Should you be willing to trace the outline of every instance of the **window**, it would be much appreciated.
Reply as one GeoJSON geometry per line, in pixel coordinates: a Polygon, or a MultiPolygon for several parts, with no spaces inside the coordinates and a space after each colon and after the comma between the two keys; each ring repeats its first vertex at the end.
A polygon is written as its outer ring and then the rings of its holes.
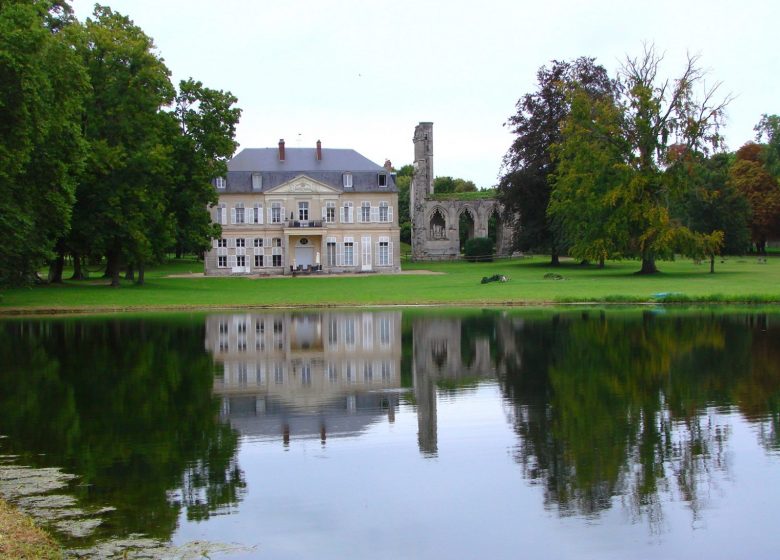
{"type": "Polygon", "coordinates": [[[329,238],[326,245],[326,260],[327,266],[332,267],[336,266],[336,244],[335,239],[332,240],[329,238]]]}
{"type": "Polygon", "coordinates": [[[334,317],[330,317],[328,324],[328,342],[331,347],[337,345],[338,339],[338,322],[334,317]]]}
{"type": "Polygon", "coordinates": [[[258,173],[253,173],[252,176],[252,189],[257,191],[262,190],[262,174],[258,173]]]}
{"type": "Polygon", "coordinates": [[[250,222],[257,224],[263,224],[263,206],[260,204],[255,204],[252,210],[250,217],[250,222]]]}
{"type": "Polygon", "coordinates": [[[373,368],[371,362],[365,362],[364,364],[363,373],[364,383],[371,383],[373,379],[373,368]]]}
{"type": "Polygon", "coordinates": [[[387,174],[385,173],[379,173],[378,176],[378,186],[381,187],[387,187],[387,174]]]}
{"type": "Polygon", "coordinates": [[[298,202],[299,216],[299,221],[309,221],[309,202],[298,202]]]}
{"type": "Polygon", "coordinates": [[[386,238],[380,238],[378,245],[378,264],[381,266],[388,266],[392,263],[390,252],[390,241],[386,238]]]}
{"type": "Polygon", "coordinates": [[[364,201],[361,205],[361,222],[367,223],[371,221],[371,206],[370,202],[364,201]]]}
{"type": "Polygon", "coordinates": [[[271,206],[271,223],[281,223],[282,219],[282,208],[280,202],[274,202],[271,206]]]}
{"type": "Polygon", "coordinates": [[[388,317],[381,317],[379,320],[379,342],[384,346],[390,345],[390,321],[388,317]]]}
{"type": "Polygon", "coordinates": [[[346,190],[347,188],[351,189],[353,186],[353,181],[352,174],[349,172],[343,174],[343,186],[346,190]]]}
{"type": "Polygon", "coordinates": [[[227,239],[223,238],[222,238],[218,240],[218,248],[227,248],[227,239]]]}
{"type": "Polygon", "coordinates": [[[344,244],[344,248],[343,265],[346,266],[354,266],[354,245],[352,240],[347,241],[345,240],[344,244]]]}
{"type": "Polygon", "coordinates": [[[237,238],[235,241],[237,249],[238,248],[245,248],[245,239],[243,238],[237,238]]]}
{"type": "Polygon", "coordinates": [[[282,255],[276,254],[272,256],[272,266],[277,267],[281,267],[282,265],[282,255]]]}
{"type": "Polygon", "coordinates": [[[282,239],[280,238],[273,238],[272,241],[272,246],[275,247],[281,247],[281,243],[282,239]]]}
{"type": "Polygon", "coordinates": [[[353,223],[353,202],[345,201],[342,208],[341,223],[353,223]]]}
{"type": "Polygon", "coordinates": [[[244,267],[245,265],[245,256],[243,255],[238,255],[236,258],[236,266],[240,267],[244,267]]]}
{"type": "Polygon", "coordinates": [[[379,222],[390,222],[390,210],[389,205],[387,201],[381,201],[379,207],[379,222]]]}
{"type": "Polygon", "coordinates": [[[218,268],[226,268],[227,266],[227,256],[225,255],[221,255],[223,256],[218,256],[218,262],[217,264],[218,268]]]}
{"type": "Polygon", "coordinates": [[[254,247],[258,248],[262,248],[264,245],[264,239],[262,238],[255,238],[254,241],[254,247]]]}
{"type": "Polygon", "coordinates": [[[324,217],[325,223],[335,223],[335,218],[336,210],[335,208],[336,204],[332,201],[326,202],[326,207],[324,217]]]}
{"type": "Polygon", "coordinates": [[[221,225],[227,225],[227,214],[225,205],[221,203],[216,209],[216,222],[221,225]]]}
{"type": "Polygon", "coordinates": [[[264,255],[261,255],[258,254],[254,255],[254,266],[257,267],[263,267],[264,265],[264,255]]]}
{"type": "Polygon", "coordinates": [[[215,178],[215,184],[216,188],[222,190],[226,188],[226,179],[223,177],[219,177],[215,178]]]}
{"type": "Polygon", "coordinates": [[[245,224],[245,211],[243,203],[237,203],[233,211],[234,215],[233,216],[233,223],[238,224],[245,224]]]}

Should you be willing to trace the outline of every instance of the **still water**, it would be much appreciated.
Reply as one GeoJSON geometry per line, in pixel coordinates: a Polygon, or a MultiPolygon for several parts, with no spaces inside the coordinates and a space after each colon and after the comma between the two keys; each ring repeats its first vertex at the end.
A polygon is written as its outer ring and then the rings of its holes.
{"type": "Polygon", "coordinates": [[[692,558],[780,558],[777,512],[780,497],[780,313],[640,310],[532,311],[407,310],[197,314],[112,318],[13,319],[0,323],[0,492],[46,524],[75,555],[240,558],[692,558]]]}

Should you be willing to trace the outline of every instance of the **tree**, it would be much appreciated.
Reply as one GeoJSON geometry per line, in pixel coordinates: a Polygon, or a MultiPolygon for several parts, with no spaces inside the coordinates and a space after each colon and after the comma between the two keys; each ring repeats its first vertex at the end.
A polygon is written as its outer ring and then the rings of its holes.
{"type": "MultiPolygon", "coordinates": [[[[628,58],[619,73],[615,98],[617,113],[597,109],[598,100],[592,101],[592,119],[586,107],[581,111],[574,129],[583,131],[563,136],[558,152],[572,161],[584,163],[588,155],[582,150],[612,151],[614,156],[603,162],[620,173],[621,179],[612,186],[606,196],[591,198],[599,207],[583,213],[582,222],[595,212],[607,212],[620,218],[611,222],[620,228],[614,230],[618,243],[612,249],[623,256],[640,258],[642,263],[640,274],[657,273],[656,258],[673,257],[676,250],[690,246],[691,232],[670,216],[670,205],[693,185],[689,171],[701,154],[705,156],[722,146],[720,130],[728,97],[721,101],[714,100],[719,84],[704,90],[700,99],[693,90],[702,84],[704,75],[697,65],[697,58],[689,56],[681,76],[673,81],[660,79],[657,72],[662,58],[650,45],[639,58],[628,58]],[[589,135],[589,141],[583,141],[583,135],[589,135]]],[[[591,176],[607,173],[606,169],[575,163],[558,172],[554,179],[557,189],[578,181],[580,173],[591,176]]],[[[568,232],[577,224],[570,222],[568,232]]],[[[699,242],[704,244],[704,238],[699,236],[699,242]]]]}
{"type": "Polygon", "coordinates": [[[75,254],[106,255],[112,286],[118,286],[120,267],[123,261],[140,268],[159,257],[162,251],[173,243],[173,219],[168,214],[162,185],[171,171],[170,149],[164,145],[163,134],[166,118],[159,110],[173,99],[174,91],[169,78],[169,71],[155,52],[153,41],[128,18],[105,7],[96,5],[93,17],[86,20],[86,37],[79,49],[93,85],[83,121],[84,134],[91,147],[87,167],[78,187],[72,234],[67,242],[75,254]]]}
{"type": "Polygon", "coordinates": [[[34,278],[37,268],[54,255],[55,243],[69,230],[76,180],[86,153],[80,130],[83,102],[88,86],[85,70],[73,50],[73,41],[79,27],[66,3],[50,0],[31,0],[23,2],[0,1],[0,105],[3,114],[0,123],[0,238],[0,282],[23,283],[34,278]]]}
{"type": "Polygon", "coordinates": [[[414,171],[413,165],[407,164],[397,170],[396,181],[396,186],[398,190],[398,218],[400,229],[400,241],[407,243],[411,243],[411,227],[410,204],[410,191],[411,181],[414,171]]]}
{"type": "Polygon", "coordinates": [[[167,205],[175,219],[175,250],[178,258],[184,252],[202,253],[209,248],[211,239],[219,236],[219,226],[212,222],[207,206],[216,204],[218,197],[211,183],[212,178],[226,175],[227,161],[233,154],[237,146],[235,139],[235,129],[242,111],[234,106],[237,100],[231,93],[204,87],[202,83],[191,78],[180,83],[173,116],[176,126],[169,131],[173,148],[173,170],[167,195],[167,205]]]}
{"type": "Polygon", "coordinates": [[[503,161],[503,173],[498,184],[498,196],[505,209],[507,217],[520,216],[520,224],[515,229],[515,246],[521,250],[542,250],[550,252],[552,264],[557,264],[559,255],[565,242],[551,226],[546,215],[550,196],[549,179],[555,171],[557,163],[552,156],[551,147],[561,141],[560,128],[570,109],[569,90],[575,83],[595,98],[612,96],[613,84],[604,68],[596,64],[593,58],[582,57],[570,62],[552,61],[550,67],[541,67],[537,73],[538,88],[535,92],[526,94],[517,101],[517,114],[510,117],[505,124],[516,136],[503,161]]]}
{"type": "Polygon", "coordinates": [[[768,171],[776,178],[780,178],[780,116],[763,114],[761,119],[754,129],[756,132],[756,141],[760,142],[766,138],[765,153],[765,165],[768,171]]]}
{"type": "Polygon", "coordinates": [[[434,193],[437,194],[453,193],[468,192],[474,192],[478,190],[474,182],[460,178],[454,178],[450,176],[441,176],[434,179],[434,193]]]}
{"type": "Polygon", "coordinates": [[[730,167],[734,159],[733,154],[721,153],[704,159],[696,169],[697,173],[695,186],[684,194],[678,215],[692,231],[709,234],[717,230],[723,231],[724,235],[723,250],[725,254],[744,254],[750,243],[750,233],[748,227],[751,211],[747,198],[728,181],[730,167]]]}
{"type": "Polygon", "coordinates": [[[759,253],[765,254],[767,239],[772,236],[780,233],[780,188],[777,180],[766,168],[762,159],[765,151],[762,146],[749,142],[743,146],[737,151],[736,160],[730,168],[728,180],[729,185],[741,192],[747,200],[751,209],[750,227],[751,239],[759,253]]]}

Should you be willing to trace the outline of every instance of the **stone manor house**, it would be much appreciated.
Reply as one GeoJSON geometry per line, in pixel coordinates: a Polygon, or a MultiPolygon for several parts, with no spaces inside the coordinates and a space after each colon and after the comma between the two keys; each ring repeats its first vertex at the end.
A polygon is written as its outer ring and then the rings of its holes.
{"type": "Polygon", "coordinates": [[[213,240],[212,249],[205,256],[205,275],[272,275],[299,273],[400,272],[400,248],[397,212],[398,196],[394,175],[389,169],[372,162],[352,149],[323,149],[319,140],[314,148],[287,148],[281,139],[277,148],[244,149],[229,162],[227,176],[214,180],[220,202],[211,209],[213,221],[222,225],[222,238],[213,240]]]}

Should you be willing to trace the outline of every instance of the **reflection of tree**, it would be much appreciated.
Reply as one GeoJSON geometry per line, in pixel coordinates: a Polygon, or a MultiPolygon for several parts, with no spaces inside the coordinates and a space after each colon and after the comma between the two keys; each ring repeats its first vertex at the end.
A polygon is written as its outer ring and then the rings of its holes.
{"type": "Polygon", "coordinates": [[[75,321],[21,321],[4,323],[0,346],[0,381],[4,389],[0,397],[0,432],[10,436],[9,443],[32,462],[61,466],[80,477],[77,492],[84,503],[117,507],[108,524],[116,532],[143,533],[156,538],[169,538],[176,526],[179,510],[184,505],[190,518],[201,519],[220,508],[238,502],[244,485],[243,475],[235,463],[238,436],[227,426],[216,423],[218,404],[212,397],[213,363],[203,349],[204,330],[187,322],[140,320],[81,320],[75,321]]]}
{"type": "Polygon", "coordinates": [[[742,390],[762,399],[755,416],[765,418],[769,410],[776,418],[780,357],[770,344],[760,346],[768,353],[765,359],[755,349],[759,337],[743,325],[740,317],[663,316],[651,313],[610,316],[585,313],[582,318],[571,315],[558,315],[549,320],[529,321],[513,333],[521,360],[513,366],[507,360],[502,384],[510,402],[513,425],[521,438],[516,457],[528,479],[544,485],[546,503],[564,514],[593,514],[610,507],[615,496],[626,496],[634,514],[647,517],[652,525],[661,521],[660,493],[678,491],[686,500],[696,516],[706,492],[699,486],[711,482],[713,470],[725,469],[724,448],[729,429],[719,422],[715,407],[737,402],[748,417],[748,398],[738,396],[742,390]],[[775,395],[773,402],[766,402],[766,395],[775,395]]]}

